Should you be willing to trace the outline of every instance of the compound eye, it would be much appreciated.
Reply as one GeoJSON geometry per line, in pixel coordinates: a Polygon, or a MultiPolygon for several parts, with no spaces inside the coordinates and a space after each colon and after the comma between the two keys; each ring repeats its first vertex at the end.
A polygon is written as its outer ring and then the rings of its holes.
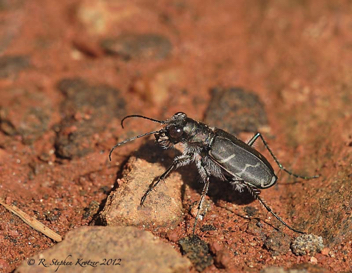
{"type": "Polygon", "coordinates": [[[181,127],[175,126],[173,126],[169,128],[169,136],[173,139],[179,139],[183,134],[183,128],[181,127]]]}

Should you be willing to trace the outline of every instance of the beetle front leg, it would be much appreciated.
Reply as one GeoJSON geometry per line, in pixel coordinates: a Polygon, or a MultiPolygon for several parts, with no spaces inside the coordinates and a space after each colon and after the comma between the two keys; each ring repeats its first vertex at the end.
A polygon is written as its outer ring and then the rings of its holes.
{"type": "Polygon", "coordinates": [[[285,168],[278,160],[269,147],[263,136],[258,132],[249,140],[247,144],[250,146],[252,146],[257,139],[260,137],[264,145],[271,155],[279,167],[281,169],[291,175],[298,178],[307,179],[305,180],[309,179],[318,178],[319,176],[320,175],[310,176],[304,176],[296,174],[285,168]]]}
{"type": "Polygon", "coordinates": [[[178,168],[178,167],[188,165],[192,160],[193,155],[187,154],[186,155],[182,155],[175,158],[172,164],[158,179],[154,184],[154,182],[150,184],[148,189],[142,197],[140,203],[141,207],[142,206],[146,198],[151,191],[158,185],[160,181],[164,180],[171,172],[172,171],[178,168]]]}

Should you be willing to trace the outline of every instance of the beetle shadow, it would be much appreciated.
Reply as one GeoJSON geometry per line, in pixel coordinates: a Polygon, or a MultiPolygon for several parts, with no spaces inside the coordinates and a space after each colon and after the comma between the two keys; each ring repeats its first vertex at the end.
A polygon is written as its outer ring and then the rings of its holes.
{"type": "MultiPolygon", "coordinates": [[[[234,188],[229,181],[223,181],[214,177],[210,177],[210,182],[209,189],[207,194],[215,204],[220,200],[239,205],[246,205],[251,203],[256,200],[249,191],[244,187],[242,192],[240,192],[234,188]]],[[[163,167],[167,168],[172,165],[174,158],[182,154],[179,150],[171,148],[165,149],[158,145],[153,140],[149,140],[136,151],[131,154],[134,156],[143,159],[150,163],[160,163],[163,167]]],[[[190,165],[184,166],[174,170],[180,174],[184,182],[200,194],[201,194],[204,185],[196,167],[193,161],[190,165]]],[[[185,185],[183,184],[181,191],[181,195],[182,201],[184,201],[185,195],[185,185]]],[[[158,174],[155,174],[155,179],[148,184],[155,182],[162,173],[158,174]]]]}

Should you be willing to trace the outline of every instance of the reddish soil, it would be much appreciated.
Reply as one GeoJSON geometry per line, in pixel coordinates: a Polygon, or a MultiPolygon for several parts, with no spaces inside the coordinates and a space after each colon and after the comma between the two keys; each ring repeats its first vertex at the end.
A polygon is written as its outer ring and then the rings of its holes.
{"type": "MultiPolygon", "coordinates": [[[[230,186],[212,183],[208,198],[214,203],[199,226],[196,234],[208,243],[215,262],[204,272],[218,272],[224,268],[229,271],[257,272],[270,265],[289,268],[302,266],[312,271],[323,268],[330,272],[352,271],[352,152],[352,34],[352,7],[349,1],[301,1],[279,0],[261,1],[137,0],[133,1],[77,0],[46,1],[0,0],[0,197],[34,217],[64,237],[69,230],[92,223],[112,188],[117,186],[116,181],[126,160],[145,140],[139,140],[115,150],[112,162],[108,160],[109,150],[116,142],[156,128],[145,120],[130,120],[123,131],[119,123],[125,115],[136,113],[163,120],[181,110],[196,120],[204,120],[217,126],[240,123],[254,110],[260,122],[235,130],[241,139],[249,139],[257,129],[266,135],[272,149],[283,164],[297,173],[321,175],[318,179],[306,181],[293,178],[281,171],[278,186],[262,192],[263,199],[286,221],[296,227],[323,237],[326,250],[315,255],[296,256],[280,249],[269,250],[264,247],[266,238],[275,237],[275,227],[281,225],[255,201],[236,202],[230,186]],[[215,111],[211,102],[219,98],[210,91],[214,88],[242,87],[257,96],[265,112],[249,105],[218,125],[208,114],[215,111]],[[214,226],[217,230],[208,229],[199,230],[206,225],[214,226]],[[252,213],[255,217],[248,219],[242,216],[252,213]]],[[[0,272],[11,272],[25,259],[56,244],[52,240],[28,226],[19,218],[0,206],[0,272]]],[[[184,220],[176,229],[148,229],[180,251],[177,239],[190,235],[194,218],[188,211],[192,203],[199,200],[201,186],[191,181],[184,181],[189,187],[184,220]]],[[[298,236],[284,227],[282,231],[292,237],[298,236]]],[[[261,144],[257,148],[269,157],[261,144]]]]}

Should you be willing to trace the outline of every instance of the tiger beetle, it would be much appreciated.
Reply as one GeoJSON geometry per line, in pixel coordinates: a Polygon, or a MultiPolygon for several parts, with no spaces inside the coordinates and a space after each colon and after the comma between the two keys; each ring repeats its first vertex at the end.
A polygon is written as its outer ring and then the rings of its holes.
{"type": "Polygon", "coordinates": [[[220,129],[210,127],[203,123],[195,121],[182,112],[178,112],[169,119],[162,121],[140,115],[129,115],[123,118],[121,122],[122,129],[124,120],[132,117],[141,118],[165,125],[162,129],[142,134],[128,139],[117,144],[110,150],[109,157],[111,162],[111,155],[115,148],[125,144],[138,138],[154,134],[157,142],[165,149],[169,148],[176,144],[181,143],[185,147],[182,155],[175,157],[172,164],[154,183],[150,184],[148,189],[141,198],[140,205],[143,205],[149,193],[174,170],[179,167],[187,165],[194,161],[204,185],[198,205],[198,209],[193,228],[193,235],[195,230],[205,196],[209,188],[209,179],[211,175],[225,181],[230,182],[237,190],[241,191],[245,188],[276,218],[286,227],[295,232],[304,234],[304,232],[295,229],[290,226],[275,213],[259,195],[261,189],[265,189],[271,187],[277,182],[277,178],[271,165],[266,158],[252,146],[259,137],[280,169],[295,177],[305,179],[317,178],[319,176],[305,176],[294,174],[283,166],[278,160],[269,147],[267,143],[261,134],[257,133],[246,143],[235,137],[235,136],[220,129]]]}

